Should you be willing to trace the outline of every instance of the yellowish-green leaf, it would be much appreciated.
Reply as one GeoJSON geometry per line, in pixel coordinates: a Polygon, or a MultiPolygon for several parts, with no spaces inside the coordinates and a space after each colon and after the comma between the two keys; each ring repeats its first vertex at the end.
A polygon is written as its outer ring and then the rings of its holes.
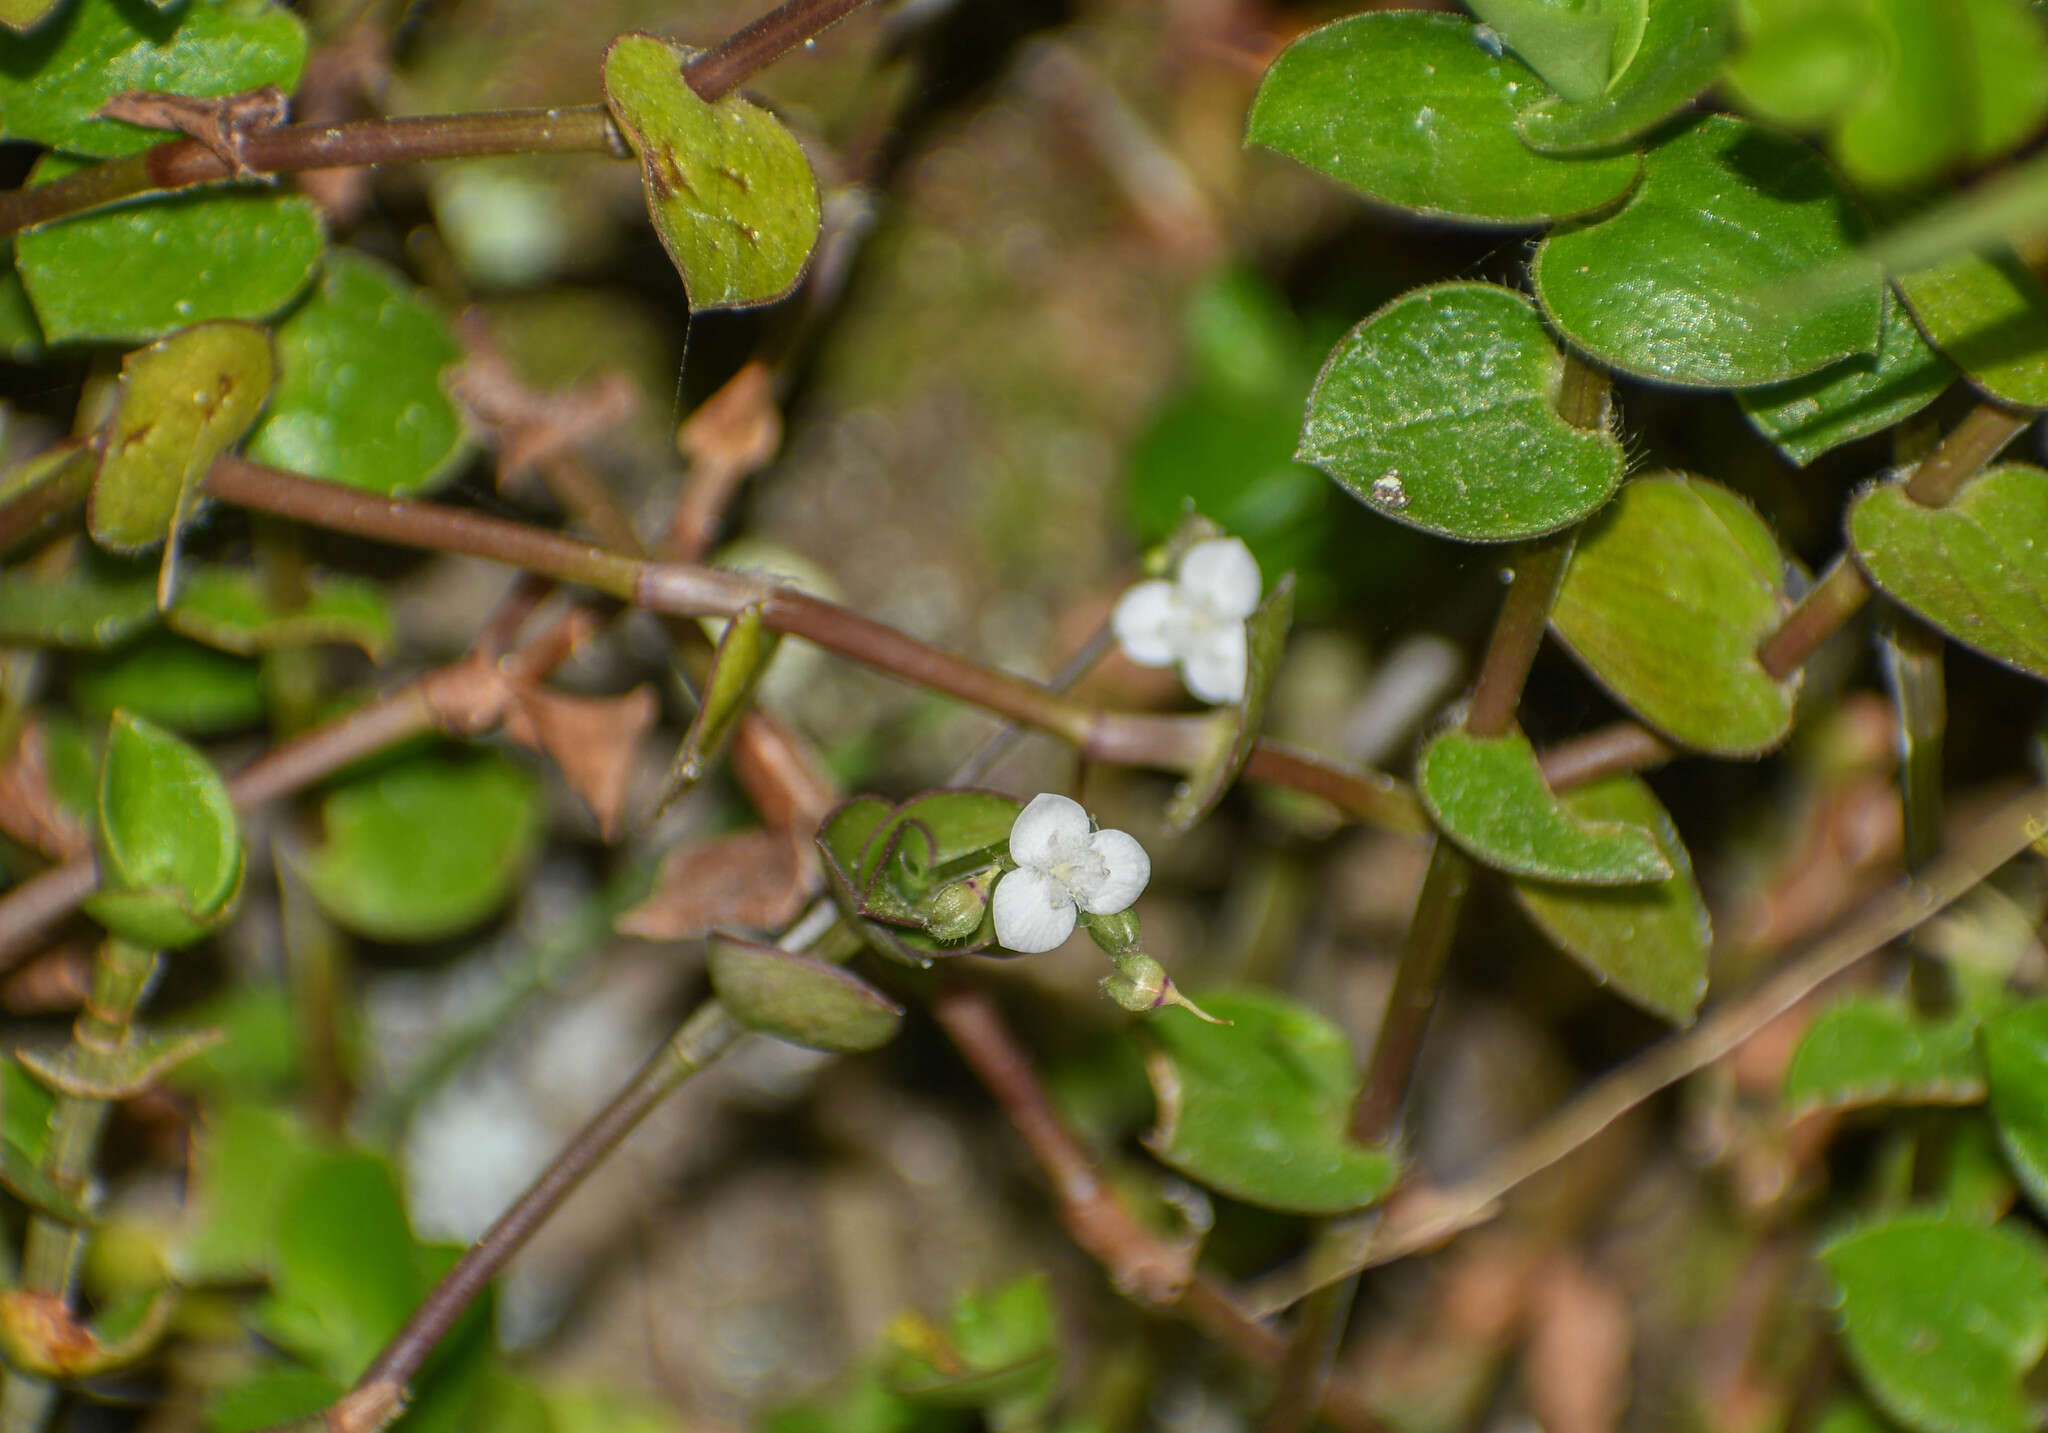
{"type": "Polygon", "coordinates": [[[816,181],[802,148],[774,116],[733,94],[707,105],[685,82],[681,68],[693,53],[643,33],[618,37],[605,54],[604,89],[612,115],[640,158],[650,215],[695,310],[742,307],[774,301],[788,293],[802,275],[818,236],[821,220],[816,181]]]}
{"type": "Polygon", "coordinates": [[[1417,771],[1417,790],[1440,830],[1480,862],[1513,875],[1578,885],[1621,886],[1669,880],[1676,873],[1651,829],[1619,819],[1581,820],[1545,784],[1532,745],[1519,731],[1495,738],[1477,738],[1455,729],[1436,738],[1424,752],[1417,771]]]}
{"type": "Polygon", "coordinates": [[[1682,745],[1726,756],[1754,755],[1775,746],[1790,730],[1799,676],[1776,682],[1756,661],[1755,650],[1791,607],[1784,590],[1785,562],[1768,528],[1742,498],[1717,484],[1679,474],[1633,480],[1580,536],[1551,614],[1552,629],[1599,682],[1646,722],[1682,745]]]}
{"type": "Polygon", "coordinates": [[[713,989],[734,1018],[747,1027],[819,1051],[858,1052],[876,1049],[893,1039],[902,1022],[902,1009],[867,983],[838,966],[770,945],[715,933],[708,941],[708,966],[713,989]]]}
{"type": "Polygon", "coordinates": [[[2036,676],[2048,677],[2048,470],[2011,463],[1992,468],[1970,480],[1952,502],[1939,509],[1918,505],[1896,484],[1879,485],[1860,494],[1850,509],[1848,528],[1856,558],[1870,578],[1890,596],[1961,643],[2036,676]]]}

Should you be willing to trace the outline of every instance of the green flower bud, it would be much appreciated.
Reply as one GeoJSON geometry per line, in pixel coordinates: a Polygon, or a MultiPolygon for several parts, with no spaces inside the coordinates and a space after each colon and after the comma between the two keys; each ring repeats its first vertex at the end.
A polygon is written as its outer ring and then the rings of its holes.
{"type": "Polygon", "coordinates": [[[1133,950],[1116,956],[1112,973],[1101,982],[1101,989],[1110,1000],[1132,1013],[1146,1014],[1167,1005],[1179,1005],[1209,1024],[1231,1024],[1209,1015],[1179,992],[1159,961],[1142,952],[1133,950]]]}
{"type": "Polygon", "coordinates": [[[965,940],[973,936],[982,924],[989,900],[992,881],[987,873],[949,883],[934,891],[923,904],[920,913],[925,930],[937,940],[948,942],[965,940]]]}
{"type": "Polygon", "coordinates": [[[1139,954],[1140,929],[1138,917],[1134,909],[1128,908],[1108,915],[1082,914],[1081,919],[1095,943],[1113,958],[1119,960],[1125,956],[1139,954]]]}

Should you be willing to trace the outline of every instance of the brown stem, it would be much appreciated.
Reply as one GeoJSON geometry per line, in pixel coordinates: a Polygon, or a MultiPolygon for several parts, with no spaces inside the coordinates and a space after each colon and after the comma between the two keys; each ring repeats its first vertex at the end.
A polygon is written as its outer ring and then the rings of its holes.
{"type": "Polygon", "coordinates": [[[1847,555],[1841,555],[1759,647],[1756,654],[1758,663],[1774,680],[1783,681],[1800,668],[1813,652],[1861,609],[1873,591],[1859,568],[1847,555]]]}
{"type": "Polygon", "coordinates": [[[1905,486],[1906,495],[1915,502],[1928,507],[1941,507],[1950,502],[1964,483],[1988,463],[2039,415],[2031,412],[2016,412],[1987,401],[1974,408],[1918,466],[1905,486]]]}
{"type": "MultiPolygon", "coordinates": [[[[1001,1107],[1050,1182],[1060,1218],[1077,1244],[1103,1265],[1118,1290],[1155,1308],[1178,1313],[1261,1367],[1278,1368],[1286,1356],[1286,1343],[1278,1333],[1248,1314],[1223,1284],[1192,1271],[1192,1247],[1170,1245],[1136,1219],[1117,1197],[1055,1109],[1029,1057],[1016,1040],[987,992],[958,981],[942,985],[932,1004],[934,1017],[1001,1107]]],[[[1324,1389],[1318,1406],[1336,1428],[1361,1432],[1384,1427],[1361,1396],[1335,1382],[1324,1389]]]]}
{"type": "Polygon", "coordinates": [[[391,1409],[392,1419],[401,1410],[404,1393],[442,1337],[509,1260],[590,1172],[679,1085],[717,1058],[743,1031],[715,1000],[700,1007],[609,1104],[580,1129],[537,1180],[470,1247],[356,1381],[350,1400],[391,1409]]]}
{"type": "Polygon", "coordinates": [[[1679,754],[1675,747],[1636,722],[1620,721],[1555,746],[1540,754],[1540,765],[1545,781],[1555,791],[1564,791],[1610,775],[1640,771],[1663,764],[1679,754]]]}
{"type": "Polygon", "coordinates": [[[1472,862],[1450,842],[1436,838],[1378,1033],[1359,1098],[1352,1111],[1351,1128],[1354,1139],[1374,1144],[1387,1138],[1397,1124],[1440,987],[1442,975],[1472,872],[1472,862]]]}
{"type": "Polygon", "coordinates": [[[1562,582],[1572,545],[1572,534],[1568,533],[1527,544],[1515,563],[1512,581],[1499,613],[1476,682],[1465,722],[1465,732],[1475,737],[1488,738],[1506,735],[1512,730],[1526,680],[1547,626],[1551,605],[1562,582]]]}
{"type": "Polygon", "coordinates": [[[790,50],[823,32],[864,4],[868,0],[789,0],[726,38],[723,42],[693,59],[684,69],[684,78],[701,98],[711,102],[730,92],[752,74],[790,50]]]}
{"type": "MultiPolygon", "coordinates": [[[[556,108],[371,119],[335,124],[300,124],[253,132],[241,137],[239,171],[222,155],[191,137],[160,144],[140,154],[96,164],[48,184],[0,193],[0,238],[26,228],[144,194],[260,174],[507,154],[596,152],[623,158],[630,154],[604,104],[556,108]]],[[[790,0],[694,58],[683,70],[684,79],[707,102],[722,97],[771,61],[838,22],[867,0],[790,0]]]]}
{"type": "MultiPolygon", "coordinates": [[[[242,139],[241,155],[245,171],[257,174],[505,154],[595,152],[623,158],[627,151],[603,104],[560,108],[370,119],[334,124],[300,124],[253,132],[242,139]]],[[[50,183],[0,193],[0,236],[145,194],[240,178],[225,157],[193,138],[161,143],[142,153],[89,166],[50,183]]]]}
{"type": "MultiPolygon", "coordinates": [[[[1199,754],[1187,719],[1096,711],[1042,685],[925,644],[849,609],[731,572],[682,562],[652,562],[485,514],[422,501],[376,497],[236,458],[222,458],[207,473],[206,492],[228,502],[395,544],[476,555],[596,588],[656,612],[685,616],[731,616],[745,606],[760,602],[767,628],[806,639],[843,656],[1053,734],[1095,759],[1184,770],[1199,754]]],[[[1326,798],[1356,816],[1408,833],[1421,828],[1420,811],[1400,783],[1262,741],[1245,768],[1251,779],[1292,786],[1326,798]]]]}

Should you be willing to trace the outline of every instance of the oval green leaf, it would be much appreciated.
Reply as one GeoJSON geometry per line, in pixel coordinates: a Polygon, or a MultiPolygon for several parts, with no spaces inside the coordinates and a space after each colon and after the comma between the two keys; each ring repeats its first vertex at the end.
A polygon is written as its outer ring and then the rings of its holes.
{"type": "Polygon", "coordinates": [[[1266,71],[1249,117],[1247,140],[1271,148],[1380,200],[1416,212],[1486,223],[1535,224],[1601,208],[1624,195],[1635,180],[1639,161],[1632,155],[1570,160],[1538,154],[1521,141],[1514,128],[1517,107],[1548,92],[1534,73],[1513,56],[1491,52],[1478,41],[1475,25],[1459,16],[1385,11],[1339,20],[1296,39],[1266,71]]]}
{"type": "Polygon", "coordinates": [[[822,223],[816,181],[802,148],[774,116],[733,94],[707,105],[682,78],[682,66],[693,53],[644,34],[626,34],[614,40],[604,60],[604,89],[611,114],[642,161],[647,204],[654,226],[682,278],[693,310],[752,306],[784,297],[803,275],[822,223]]]}
{"type": "Polygon", "coordinates": [[[85,561],[61,575],[11,569],[0,573],[0,641],[90,650],[114,646],[157,625],[155,573],[126,563],[85,561]]]}
{"type": "Polygon", "coordinates": [[[713,934],[707,941],[709,973],[714,992],[736,1020],[747,1028],[822,1052],[853,1053],[876,1049],[892,1040],[902,1024],[902,1009],[864,981],[837,966],[809,956],[723,934],[713,934]]]}
{"type": "Polygon", "coordinates": [[[219,775],[199,752],[172,734],[124,711],[112,720],[102,766],[98,807],[101,892],[85,902],[88,913],[126,938],[151,947],[189,944],[228,918],[241,887],[245,859],[236,814],[219,775]]]}
{"type": "Polygon", "coordinates": [[[1937,1019],[1921,1019],[1895,999],[1860,994],[1845,999],[1818,1016],[1803,1037],[1783,1080],[1783,1099],[1794,1117],[1818,1108],[1849,1108],[1880,1104],[1971,1104],[1985,1098],[1985,1074],[1974,1045],[1976,1021],[1970,1014],[1937,1019]]]}
{"type": "Polygon", "coordinates": [[[1620,886],[1669,880],[1676,873],[1651,829],[1619,820],[1584,821],[1575,816],[1545,784],[1533,747],[1519,731],[1498,738],[1477,738],[1453,729],[1430,742],[1417,768],[1417,791],[1440,831],[1482,863],[1513,875],[1579,885],[1620,886]]]}
{"type": "Polygon", "coordinates": [[[1632,58],[1599,95],[1578,101],[1558,96],[1530,104],[1519,117],[1520,134],[1535,150],[1548,153],[1568,153],[1609,148],[1637,138],[1683,108],[1718,78],[1722,63],[1733,44],[1734,18],[1731,0],[1648,0],[1647,13],[1632,58]]]}
{"type": "MultiPolygon", "coordinates": [[[[134,342],[151,340],[197,322],[219,319],[264,319],[285,306],[309,282],[325,243],[318,209],[301,194],[244,188],[203,190],[140,200],[46,224],[16,238],[17,269],[48,341],[134,342]]],[[[43,182],[79,167],[79,161],[48,155],[37,166],[31,182],[43,182]]]]}
{"type": "Polygon", "coordinates": [[[1307,1214],[1333,1214],[1363,1207],[1379,1199],[1392,1184],[1398,1167],[1391,1152],[1350,1142],[1345,1128],[1359,1083],[1352,1050],[1340,1029],[1319,1015],[1271,991],[1239,990],[1203,994],[1201,1006],[1227,1025],[1208,1024],[1185,1012],[1165,1011],[1142,1025],[1148,1043],[1147,1067],[1158,1106],[1157,1123],[1144,1142],[1161,1161],[1220,1193],[1263,1207],[1307,1214]]]}
{"type": "Polygon", "coordinates": [[[1219,802],[1241,772],[1261,732],[1274,675],[1284,654],[1294,606],[1294,575],[1285,574],[1246,621],[1248,666],[1244,700],[1211,716],[1211,744],[1207,753],[1177,788],[1166,809],[1164,825],[1167,834],[1180,834],[1191,828],[1219,802]]]}
{"type": "Polygon", "coordinates": [[[423,1289],[420,1259],[396,1175],[383,1155],[339,1150],[306,1162],[279,1201],[274,1219],[273,1296],[256,1310],[253,1321],[265,1335],[338,1381],[351,1382],[406,1320],[423,1289]]]}
{"type": "Polygon", "coordinates": [[[1565,338],[1611,368],[1668,383],[1714,387],[1744,387],[1785,382],[1852,355],[1877,352],[1883,287],[1876,265],[1855,258],[1864,224],[1821,159],[1795,141],[1723,115],[1700,120],[1648,152],[1637,192],[1612,219],[1561,227],[1540,248],[1533,272],[1538,299],[1565,338]],[[1855,276],[1815,305],[1787,304],[1785,288],[1827,264],[1855,276]]]}
{"type": "Polygon", "coordinates": [[[1297,456],[1318,466],[1374,510],[1411,526],[1464,541],[1507,541],[1554,531],[1585,518],[1612,496],[1624,472],[1624,452],[1611,432],[1573,427],[1554,406],[1566,366],[1528,298],[1491,284],[1452,283],[1409,292],[1365,320],[1332,353],[1310,399],[1297,456]]]}
{"type": "Polygon", "coordinates": [[[107,716],[120,707],[185,735],[212,735],[246,728],[262,720],[267,710],[267,697],[259,664],[160,632],[120,650],[73,667],[71,697],[84,712],[107,716]]]}
{"type": "Polygon", "coordinates": [[[2048,292],[2011,247],[1998,243],[1981,252],[1964,252],[1896,276],[1897,287],[1931,343],[1956,364],[1972,385],[1991,398],[2025,407],[2048,408],[2048,292]]]}
{"type": "Polygon", "coordinates": [[[206,469],[250,430],[270,393],[275,366],[268,334],[247,323],[220,321],[186,328],[123,359],[119,404],[109,430],[89,500],[89,529],[97,544],[118,551],[138,551],[162,542],[190,511],[206,469]]]}
{"type": "Polygon", "coordinates": [[[1952,502],[1939,510],[1915,503],[1898,484],[1877,485],[1861,494],[1851,506],[1847,528],[1858,564],[1884,592],[1959,642],[2035,676],[2048,677],[2048,470],[2010,463],[1989,469],[1968,482],[1952,502]]]}
{"type": "Polygon", "coordinates": [[[296,88],[308,48],[303,26],[291,13],[267,0],[193,0],[174,17],[161,16],[120,0],[68,0],[62,15],[26,34],[0,34],[0,134],[83,156],[109,157],[136,153],[166,140],[163,132],[97,116],[110,97],[126,90],[152,90],[199,96],[224,95],[273,84],[288,93],[296,88]]]}
{"type": "Polygon", "coordinates": [[[463,423],[441,384],[442,370],[461,359],[462,350],[444,317],[426,296],[383,265],[353,252],[336,252],[316,290],[278,329],[279,381],[270,409],[250,440],[248,453],[258,460],[366,491],[395,496],[428,491],[453,477],[463,447],[463,423]]]}
{"type": "Polygon", "coordinates": [[[393,640],[392,618],[378,585],[361,579],[321,577],[310,579],[305,603],[288,609],[272,599],[256,572],[216,567],[188,567],[180,580],[178,597],[164,619],[173,630],[216,649],[244,656],[308,645],[332,643],[354,645],[373,661],[381,660],[393,640]]]}
{"type": "Polygon", "coordinates": [[[2048,1001],[2034,999],[1986,1018],[1980,1033],[1982,1058],[1988,1083],[1990,1110],[2000,1144],[2035,1210],[2048,1210],[2048,1001]]]}
{"type": "Polygon", "coordinates": [[[1928,345],[1906,309],[1886,291],[1883,333],[1875,356],[1853,356],[1798,380],[1739,392],[1736,398],[1752,425],[1794,463],[1803,466],[1832,449],[1888,429],[1917,413],[1939,396],[1957,376],[1954,366],[1928,345]]]}
{"type": "Polygon", "coordinates": [[[1690,1024],[1707,989],[1712,926],[1680,833],[1646,783],[1633,776],[1614,776],[1564,793],[1561,799],[1569,816],[1584,824],[1616,823],[1649,831],[1673,873],[1664,880],[1623,887],[1594,887],[1517,879],[1511,885],[1522,909],[1546,935],[1602,984],[1648,1011],[1676,1024],[1690,1024]]]}
{"type": "Polygon", "coordinates": [[[1948,1217],[1912,1213],[1838,1238],[1822,1251],[1822,1261],[1840,1289],[1844,1342],[1863,1383],[1884,1411],[1917,1433],[2026,1433],[2037,1424],[2020,1380],[2048,1348],[2048,1260],[2038,1239],[2010,1225],[1987,1227],[1948,1217]]]}
{"type": "Polygon", "coordinates": [[[1596,680],[1647,723],[1683,746],[1727,756],[1755,755],[1776,745],[1790,730],[1799,678],[1775,682],[1755,660],[1755,650],[1791,607],[1784,591],[1785,563],[1766,524],[1739,496],[1705,479],[1665,475],[1632,481],[1578,539],[1551,614],[1551,628],[1596,680]]]}
{"type": "Polygon", "coordinates": [[[322,804],[323,841],[304,864],[308,889],[336,923],[371,938],[397,942],[427,942],[461,934],[489,918],[512,897],[537,846],[541,824],[540,795],[526,771],[493,751],[441,748],[397,760],[332,789],[322,804]]]}

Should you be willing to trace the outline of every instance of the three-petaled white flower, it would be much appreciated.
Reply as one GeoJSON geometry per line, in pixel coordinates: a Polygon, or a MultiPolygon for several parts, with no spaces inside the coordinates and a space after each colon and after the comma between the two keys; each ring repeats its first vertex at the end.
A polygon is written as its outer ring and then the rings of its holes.
{"type": "Polygon", "coordinates": [[[1245,621],[1258,606],[1262,582],[1256,560],[1241,539],[1221,538],[1194,544],[1182,557],[1173,580],[1150,580],[1133,587],[1117,602],[1112,621],[1117,638],[1132,661],[1145,666],[1178,666],[1187,689],[1198,699],[1217,705],[1243,701],[1248,673],[1248,651],[1245,621]]]}
{"type": "Polygon", "coordinates": [[[992,909],[996,938],[1005,948],[1022,953],[1046,952],[1060,946],[1073,931],[1080,911],[1095,915],[1115,914],[1130,907],[1149,881],[1150,859],[1137,840],[1122,830],[1092,830],[1087,812],[1079,803],[1063,795],[1042,792],[1018,816],[1009,838],[1009,852],[1017,867],[1002,876],[994,891],[992,909]]]}

